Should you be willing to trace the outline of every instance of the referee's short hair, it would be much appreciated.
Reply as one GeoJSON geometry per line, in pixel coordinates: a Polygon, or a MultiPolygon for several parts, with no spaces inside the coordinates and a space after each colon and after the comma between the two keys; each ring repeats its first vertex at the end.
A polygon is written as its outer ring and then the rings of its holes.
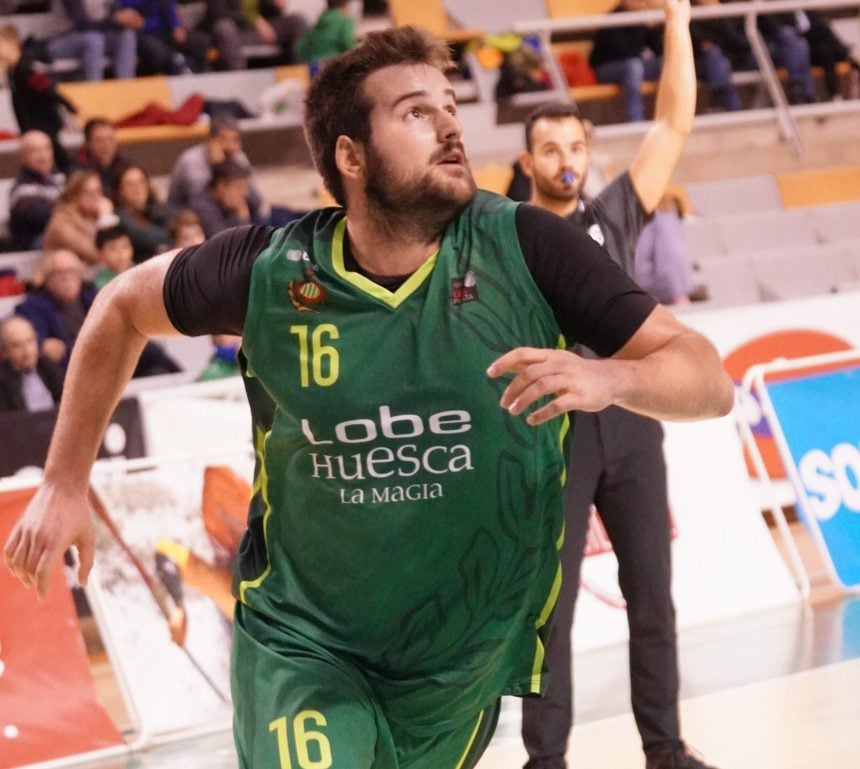
{"type": "Polygon", "coordinates": [[[585,125],[577,105],[573,102],[550,102],[540,106],[530,113],[526,119],[524,126],[525,134],[525,145],[528,152],[532,152],[532,130],[536,122],[541,119],[558,120],[570,118],[575,118],[585,125]]]}

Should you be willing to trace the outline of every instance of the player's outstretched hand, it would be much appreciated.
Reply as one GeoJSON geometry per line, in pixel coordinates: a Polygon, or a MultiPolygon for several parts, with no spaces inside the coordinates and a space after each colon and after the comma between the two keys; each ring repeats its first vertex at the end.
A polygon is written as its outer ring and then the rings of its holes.
{"type": "Polygon", "coordinates": [[[509,374],[515,375],[501,396],[500,405],[514,415],[524,412],[543,396],[555,396],[551,402],[530,414],[526,421],[532,425],[537,425],[571,410],[598,411],[612,405],[616,382],[611,370],[622,362],[584,358],[566,350],[561,350],[521,347],[513,350],[500,357],[488,369],[488,376],[495,378],[509,374]]]}
{"type": "Polygon", "coordinates": [[[21,518],[12,530],[4,550],[5,562],[10,571],[28,588],[34,586],[40,599],[46,596],[51,574],[56,564],[70,545],[75,545],[78,551],[79,565],[78,580],[84,586],[93,563],[94,535],[85,493],[76,494],[45,484],[38,490],[21,518]]]}

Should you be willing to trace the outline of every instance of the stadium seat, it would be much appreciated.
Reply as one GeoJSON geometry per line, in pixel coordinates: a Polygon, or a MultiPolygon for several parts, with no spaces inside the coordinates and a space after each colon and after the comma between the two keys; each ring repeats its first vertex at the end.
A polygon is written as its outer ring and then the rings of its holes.
{"type": "Polygon", "coordinates": [[[837,292],[841,285],[848,285],[860,278],[848,250],[844,244],[831,244],[772,250],[751,255],[752,268],[764,301],[784,300],[837,292]]]}
{"type": "Polygon", "coordinates": [[[854,202],[815,206],[809,209],[813,227],[819,240],[823,242],[844,242],[852,240],[860,240],[860,200],[854,202]]]}
{"type": "Polygon", "coordinates": [[[395,26],[410,25],[421,26],[452,43],[467,43],[483,37],[483,30],[475,29],[458,28],[451,25],[447,10],[442,0],[422,0],[418,3],[414,0],[388,0],[388,11],[395,26]]]}
{"type": "Polygon", "coordinates": [[[778,187],[771,174],[747,177],[738,177],[720,180],[693,182],[687,184],[687,192],[694,211],[701,216],[716,216],[733,213],[746,213],[779,209],[782,205],[778,187]]]}
{"type": "Polygon", "coordinates": [[[850,201],[860,201],[860,166],[839,166],[834,168],[814,169],[778,174],[776,178],[783,206],[787,208],[801,206],[817,205],[850,201]]]}
{"type": "Polygon", "coordinates": [[[762,299],[750,258],[746,254],[736,256],[727,256],[722,259],[710,259],[693,266],[693,280],[695,284],[701,284],[707,289],[708,307],[720,307],[758,304],[762,299]]]}

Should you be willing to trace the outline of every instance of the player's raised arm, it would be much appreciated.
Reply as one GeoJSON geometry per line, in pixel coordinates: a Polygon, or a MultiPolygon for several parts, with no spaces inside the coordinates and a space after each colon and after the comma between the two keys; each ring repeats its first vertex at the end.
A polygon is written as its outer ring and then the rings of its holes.
{"type": "Polygon", "coordinates": [[[72,353],[57,422],[46,462],[44,482],[8,539],[4,552],[6,564],[25,586],[35,586],[40,598],[45,595],[52,569],[69,545],[76,545],[79,554],[81,583],[85,582],[93,561],[93,535],[86,498],[90,471],[109,418],[130,378],[147,339],[151,336],[177,333],[166,313],[162,292],[165,275],[175,252],[156,257],[118,276],[101,291],[88,314],[72,353]]]}
{"type": "Polygon", "coordinates": [[[515,375],[501,397],[501,406],[516,414],[524,412],[543,396],[555,396],[551,402],[527,416],[530,424],[539,424],[562,413],[575,410],[597,411],[614,404],[657,419],[690,420],[724,415],[731,410],[734,395],[733,386],[712,344],[699,333],[682,324],[665,308],[658,305],[636,332],[611,359],[584,358],[567,350],[519,348],[502,355],[490,368],[488,374],[493,378],[507,374],[515,375]]]}

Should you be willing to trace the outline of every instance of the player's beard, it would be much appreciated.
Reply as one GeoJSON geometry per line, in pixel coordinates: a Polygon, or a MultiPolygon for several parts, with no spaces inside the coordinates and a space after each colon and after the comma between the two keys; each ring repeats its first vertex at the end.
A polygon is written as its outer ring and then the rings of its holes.
{"type": "Polygon", "coordinates": [[[437,161],[454,151],[463,149],[459,142],[447,144],[434,154],[429,167],[423,172],[409,174],[395,170],[390,161],[377,151],[372,140],[367,144],[366,156],[367,181],[364,189],[369,201],[380,219],[387,219],[392,225],[403,226],[432,235],[438,234],[472,201],[476,193],[476,186],[464,154],[463,173],[449,177],[437,161]]]}

